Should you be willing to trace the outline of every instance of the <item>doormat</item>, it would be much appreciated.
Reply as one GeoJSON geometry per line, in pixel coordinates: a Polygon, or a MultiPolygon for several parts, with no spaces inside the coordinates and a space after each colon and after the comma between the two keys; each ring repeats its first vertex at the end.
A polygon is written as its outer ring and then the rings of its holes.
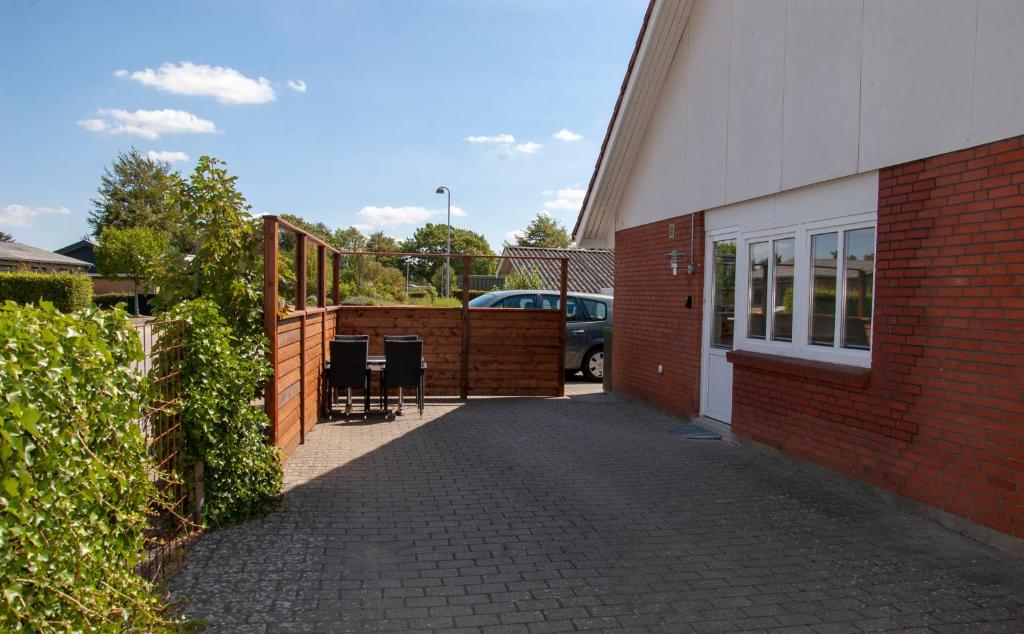
{"type": "Polygon", "coordinates": [[[695,424],[689,423],[679,426],[669,431],[670,435],[681,438],[690,439],[713,440],[721,439],[721,435],[713,431],[707,429],[695,424]]]}

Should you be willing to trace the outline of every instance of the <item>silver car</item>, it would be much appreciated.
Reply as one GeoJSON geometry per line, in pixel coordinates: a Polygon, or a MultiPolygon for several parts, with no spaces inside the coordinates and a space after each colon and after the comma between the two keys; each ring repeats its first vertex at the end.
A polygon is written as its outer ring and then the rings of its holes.
{"type": "MultiPolygon", "coordinates": [[[[576,293],[567,293],[567,311],[565,365],[566,373],[573,374],[580,370],[589,380],[600,381],[603,377],[603,327],[611,325],[613,309],[613,297],[607,295],[576,293]]],[[[507,290],[491,292],[473,299],[468,303],[471,308],[491,307],[508,308],[538,308],[555,310],[559,308],[559,293],[542,290],[507,290]]]]}

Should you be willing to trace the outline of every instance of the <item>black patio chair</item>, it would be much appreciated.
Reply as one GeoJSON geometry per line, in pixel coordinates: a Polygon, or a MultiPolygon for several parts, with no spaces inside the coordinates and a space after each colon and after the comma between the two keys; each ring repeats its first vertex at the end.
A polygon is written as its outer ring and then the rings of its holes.
{"type": "Polygon", "coordinates": [[[369,335],[335,335],[333,340],[338,341],[369,341],[369,335]]]}
{"type": "Polygon", "coordinates": [[[422,366],[422,341],[416,340],[409,341],[385,340],[385,365],[381,381],[381,388],[384,395],[384,408],[387,415],[393,418],[388,406],[389,388],[399,388],[399,404],[398,413],[401,414],[403,402],[403,388],[415,388],[417,392],[417,405],[421,416],[424,409],[424,374],[422,366]]]}
{"type": "Polygon", "coordinates": [[[416,335],[384,335],[384,341],[418,341],[419,337],[416,335]]]}
{"type": "Polygon", "coordinates": [[[368,342],[364,340],[332,340],[330,344],[331,360],[328,379],[329,390],[328,399],[332,414],[335,397],[334,389],[346,389],[346,403],[345,416],[347,419],[351,412],[352,388],[363,390],[364,402],[363,418],[366,418],[370,405],[370,375],[367,365],[368,342]]]}

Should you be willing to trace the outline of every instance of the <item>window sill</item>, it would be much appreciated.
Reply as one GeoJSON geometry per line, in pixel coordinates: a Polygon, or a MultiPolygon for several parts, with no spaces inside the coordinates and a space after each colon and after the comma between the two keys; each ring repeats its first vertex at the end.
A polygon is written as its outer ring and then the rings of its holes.
{"type": "Polygon", "coordinates": [[[871,369],[867,368],[775,355],[739,350],[733,350],[726,353],[727,360],[737,367],[753,369],[770,373],[781,374],[797,377],[811,382],[835,384],[860,389],[866,388],[870,382],[871,369]]]}

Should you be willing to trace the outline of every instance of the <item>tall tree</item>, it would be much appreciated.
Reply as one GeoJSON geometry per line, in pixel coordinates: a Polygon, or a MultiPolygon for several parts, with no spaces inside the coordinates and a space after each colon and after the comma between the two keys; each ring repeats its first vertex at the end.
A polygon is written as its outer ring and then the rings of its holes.
{"type": "Polygon", "coordinates": [[[553,248],[568,248],[572,246],[572,239],[564,225],[542,211],[530,222],[523,234],[517,237],[515,246],[553,248]]]}
{"type": "Polygon", "coordinates": [[[167,309],[183,301],[201,297],[212,300],[218,305],[220,313],[239,334],[259,334],[262,329],[262,253],[259,248],[262,235],[249,212],[250,207],[235,186],[237,177],[229,175],[222,161],[203,155],[190,177],[170,199],[176,223],[196,228],[196,246],[193,257],[184,257],[172,250],[155,268],[152,281],[160,290],[155,301],[159,309],[167,309]]]}
{"type": "Polygon", "coordinates": [[[14,242],[14,238],[11,234],[1,231],[0,232],[0,242],[7,243],[14,242]]]}
{"type": "Polygon", "coordinates": [[[106,276],[122,275],[132,280],[136,287],[133,299],[133,314],[139,314],[138,295],[138,285],[148,279],[156,262],[169,250],[169,242],[166,234],[144,227],[138,227],[123,229],[108,227],[104,232],[99,245],[95,248],[96,264],[99,273],[106,276]]]}
{"type": "MultiPolygon", "coordinates": [[[[378,231],[371,234],[367,237],[365,251],[380,253],[397,252],[401,251],[401,246],[395,238],[387,235],[382,231],[378,231]]],[[[385,266],[404,270],[404,259],[399,257],[378,257],[375,259],[385,266]]]]}
{"type": "Polygon", "coordinates": [[[107,228],[124,229],[144,227],[169,234],[177,247],[185,251],[191,251],[193,232],[191,227],[176,225],[167,197],[177,190],[181,182],[180,177],[167,162],[151,160],[133,148],[128,152],[119,154],[111,166],[105,169],[100,186],[97,191],[98,197],[92,200],[94,208],[89,214],[88,222],[99,239],[107,228]]]}
{"type": "MultiPolygon", "coordinates": [[[[401,250],[406,252],[444,254],[446,250],[447,225],[429,223],[414,232],[413,236],[405,240],[401,245],[401,250]]],[[[493,251],[483,235],[466,229],[451,227],[451,252],[453,256],[451,263],[451,271],[461,272],[461,261],[458,254],[478,254],[493,255],[493,251]]],[[[413,274],[417,279],[430,280],[443,265],[444,258],[424,258],[415,261],[412,265],[413,274]]],[[[492,259],[474,259],[471,264],[470,274],[493,274],[496,267],[496,261],[492,259]]]]}

